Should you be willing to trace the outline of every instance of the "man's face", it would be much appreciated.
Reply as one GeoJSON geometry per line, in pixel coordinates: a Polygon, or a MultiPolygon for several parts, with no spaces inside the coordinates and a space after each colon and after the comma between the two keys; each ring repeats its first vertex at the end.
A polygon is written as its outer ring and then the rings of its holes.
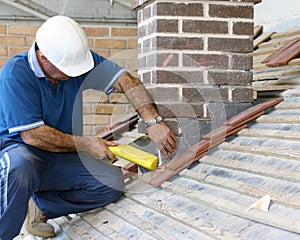
{"type": "Polygon", "coordinates": [[[48,61],[48,63],[44,65],[44,72],[47,77],[53,80],[57,80],[55,81],[62,80],[68,80],[69,78],[69,76],[68,76],[55,67],[53,64],[48,61]]]}
{"type": "Polygon", "coordinates": [[[37,54],[39,62],[44,73],[47,78],[55,81],[64,80],[68,80],[70,77],[65,74],[53,65],[39,50],[37,50],[37,54]]]}

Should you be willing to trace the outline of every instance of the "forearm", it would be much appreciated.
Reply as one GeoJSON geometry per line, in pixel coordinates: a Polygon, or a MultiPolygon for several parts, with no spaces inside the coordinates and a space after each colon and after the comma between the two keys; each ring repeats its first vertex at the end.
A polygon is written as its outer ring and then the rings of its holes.
{"type": "MultiPolygon", "coordinates": [[[[130,102],[134,107],[137,111],[145,123],[157,117],[159,114],[158,110],[152,98],[149,93],[140,81],[139,79],[132,76],[128,73],[124,73],[120,78],[118,82],[115,86],[116,89],[124,93],[130,102]]],[[[160,124],[155,124],[147,128],[147,132],[152,140],[155,142],[166,158],[169,158],[168,152],[174,155],[175,153],[177,140],[176,137],[167,124],[162,121],[158,123],[160,124]]]]}
{"type": "Polygon", "coordinates": [[[42,150],[53,152],[85,152],[98,159],[106,157],[110,159],[115,159],[114,154],[109,151],[108,146],[112,146],[116,145],[116,143],[99,138],[95,137],[87,137],[77,136],[65,133],[51,127],[47,126],[44,126],[20,132],[21,137],[25,143],[31,146],[38,148],[42,150]]]}
{"type": "Polygon", "coordinates": [[[153,99],[142,83],[141,83],[139,79],[127,73],[122,75],[122,76],[119,80],[118,84],[116,85],[116,89],[124,93],[130,102],[139,114],[144,121],[146,122],[152,119],[158,115],[159,114],[156,106],[153,99]]]}
{"type": "Polygon", "coordinates": [[[58,130],[48,126],[42,126],[40,127],[20,132],[20,136],[25,143],[31,146],[44,150],[54,152],[74,152],[79,150],[76,148],[81,148],[81,150],[85,150],[84,146],[88,145],[88,139],[81,137],[75,136],[70,134],[64,133],[58,130]]]}

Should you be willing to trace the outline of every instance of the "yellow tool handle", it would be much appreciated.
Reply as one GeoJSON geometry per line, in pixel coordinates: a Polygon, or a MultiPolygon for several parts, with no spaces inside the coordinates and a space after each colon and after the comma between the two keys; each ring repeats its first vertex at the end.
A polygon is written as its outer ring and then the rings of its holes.
{"type": "Polygon", "coordinates": [[[117,156],[121,157],[132,162],[136,163],[136,164],[141,166],[150,170],[155,170],[157,166],[158,162],[158,157],[154,155],[131,146],[126,144],[120,144],[116,146],[108,146],[109,150],[117,156]]]}

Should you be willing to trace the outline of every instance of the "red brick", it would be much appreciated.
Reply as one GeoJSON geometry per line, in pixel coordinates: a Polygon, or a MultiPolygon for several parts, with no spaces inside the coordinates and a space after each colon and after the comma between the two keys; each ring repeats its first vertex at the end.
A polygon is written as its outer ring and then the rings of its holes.
{"type": "Polygon", "coordinates": [[[202,3],[187,3],[167,2],[158,2],[152,7],[154,7],[158,16],[188,16],[192,17],[193,16],[203,16],[203,7],[202,3]]]}
{"type": "Polygon", "coordinates": [[[178,123],[177,119],[173,119],[169,118],[170,119],[165,119],[164,122],[166,122],[170,128],[176,136],[180,136],[182,133],[179,123],[178,123]]]}
{"type": "Polygon", "coordinates": [[[140,77],[144,85],[148,85],[152,83],[151,74],[151,72],[149,71],[142,73],[140,77]]]}
{"type": "Polygon", "coordinates": [[[131,8],[134,9],[138,8],[140,5],[139,0],[131,0],[131,8]]]}
{"type": "Polygon", "coordinates": [[[206,34],[204,33],[223,34],[227,34],[228,32],[228,22],[226,21],[220,21],[202,20],[183,20],[183,25],[182,30],[183,32],[192,33],[201,33],[206,34]]]}
{"type": "MultiPolygon", "coordinates": [[[[175,67],[179,65],[179,57],[177,53],[157,53],[150,55],[145,58],[146,60],[141,67],[143,68],[152,67],[163,67],[161,66],[167,67],[167,66],[171,67],[175,67]]],[[[142,65],[142,62],[141,63],[142,65]]]]}
{"type": "Polygon", "coordinates": [[[183,37],[169,37],[159,36],[154,39],[153,46],[162,49],[167,49],[186,50],[203,50],[203,45],[204,47],[203,40],[203,39],[199,37],[189,37],[191,38],[183,37]]]}
{"type": "Polygon", "coordinates": [[[235,102],[252,102],[253,100],[253,89],[251,87],[245,88],[238,88],[236,87],[232,89],[232,101],[235,102]]]}
{"type": "Polygon", "coordinates": [[[167,86],[169,87],[153,87],[147,88],[149,92],[154,100],[154,101],[163,102],[167,102],[180,101],[181,96],[180,96],[178,87],[173,87],[167,86]]]}
{"type": "Polygon", "coordinates": [[[165,103],[163,104],[157,103],[158,110],[162,117],[167,118],[193,118],[204,117],[203,105],[199,103],[185,103],[180,102],[176,103],[165,103]]]}
{"type": "Polygon", "coordinates": [[[190,67],[205,67],[216,68],[220,68],[224,69],[225,67],[227,70],[228,66],[228,63],[229,59],[228,55],[220,54],[184,54],[183,61],[183,66],[190,67]]]}
{"type": "Polygon", "coordinates": [[[152,17],[152,8],[150,5],[149,7],[145,7],[141,12],[142,12],[142,21],[144,21],[152,17]]]}
{"type": "MultiPolygon", "coordinates": [[[[192,129],[193,134],[199,134],[199,137],[209,132],[211,128],[209,119],[205,118],[195,118],[191,119],[192,118],[188,119],[189,125],[190,126],[191,125],[196,128],[192,129]],[[192,120],[193,122],[194,123],[190,124],[192,120]]],[[[183,128],[185,127],[186,121],[181,118],[182,119],[172,118],[165,118],[164,120],[168,125],[176,136],[178,136],[183,137],[186,133],[187,132],[182,132],[183,128]]],[[[138,132],[141,133],[145,133],[146,131],[143,121],[139,121],[138,124],[138,132]]],[[[196,140],[194,138],[194,141],[198,141],[196,140]]]]}
{"type": "Polygon", "coordinates": [[[139,47],[139,51],[140,49],[142,53],[147,52],[149,52],[149,49],[152,49],[152,43],[154,48],[155,47],[156,47],[153,42],[155,41],[151,38],[148,38],[144,40],[142,44],[143,47],[141,47],[143,48],[139,47]]]}
{"type": "Polygon", "coordinates": [[[141,10],[137,12],[137,22],[139,26],[142,22],[143,14],[143,10],[141,10]]]}
{"type": "Polygon", "coordinates": [[[169,71],[159,70],[153,73],[152,74],[152,79],[153,77],[152,83],[164,84],[165,83],[177,84],[196,83],[203,83],[203,71],[204,70],[200,69],[199,70],[181,71],[169,71]]]}
{"type": "Polygon", "coordinates": [[[183,101],[194,102],[208,102],[212,101],[215,102],[224,101],[228,101],[229,96],[228,93],[228,88],[210,87],[211,88],[205,87],[201,87],[197,88],[193,87],[185,87],[182,90],[183,101]]]}
{"type": "Polygon", "coordinates": [[[145,26],[140,26],[138,29],[138,34],[139,38],[141,38],[147,36],[148,32],[148,25],[143,25],[145,26]]]}
{"type": "Polygon", "coordinates": [[[255,4],[262,2],[262,0],[226,0],[226,1],[241,2],[247,2],[252,3],[253,2],[255,4]]]}
{"type": "Polygon", "coordinates": [[[250,86],[252,83],[253,76],[252,72],[248,71],[208,71],[208,80],[210,84],[224,85],[239,86],[250,86]]]}
{"type": "Polygon", "coordinates": [[[231,66],[232,69],[249,70],[251,70],[253,67],[253,57],[248,55],[242,54],[234,54],[236,55],[232,55],[231,66]]]}
{"type": "Polygon", "coordinates": [[[253,42],[252,38],[248,38],[244,39],[240,38],[216,38],[210,37],[212,38],[208,38],[208,51],[218,51],[231,52],[248,53],[253,51],[253,42]]]}
{"type": "MultiPolygon", "coordinates": [[[[138,69],[143,70],[141,69],[146,69],[147,67],[147,57],[145,56],[139,56],[138,59],[138,69]]],[[[153,62],[152,64],[154,65],[153,62]]]]}
{"type": "Polygon", "coordinates": [[[160,19],[155,20],[157,21],[152,21],[152,22],[148,24],[148,30],[147,34],[158,33],[177,33],[179,30],[178,24],[178,20],[160,19]]]}
{"type": "Polygon", "coordinates": [[[209,16],[212,17],[231,18],[238,18],[253,19],[253,7],[251,6],[237,5],[227,4],[229,5],[217,4],[211,4],[213,3],[209,4],[209,16]]]}
{"type": "Polygon", "coordinates": [[[233,25],[233,34],[242,35],[248,35],[253,36],[254,30],[254,26],[253,22],[234,22],[233,25]]]}
{"type": "Polygon", "coordinates": [[[196,88],[190,87],[183,87],[182,91],[182,95],[183,101],[190,102],[204,102],[204,99],[200,91],[199,92],[196,88]]]}

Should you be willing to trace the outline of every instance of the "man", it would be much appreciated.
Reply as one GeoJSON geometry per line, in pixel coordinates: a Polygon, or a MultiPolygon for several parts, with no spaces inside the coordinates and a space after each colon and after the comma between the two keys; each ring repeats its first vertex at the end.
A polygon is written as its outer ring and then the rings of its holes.
{"type": "Polygon", "coordinates": [[[117,143],[95,137],[91,138],[81,136],[82,128],[82,118],[77,116],[82,115],[82,105],[81,98],[76,96],[84,90],[90,88],[104,91],[107,95],[114,91],[124,92],[147,126],[147,132],[152,140],[156,143],[166,157],[170,154],[174,154],[176,149],[176,138],[169,128],[161,119],[151,98],[139,80],[131,75],[118,65],[96,54],[88,49],[87,38],[82,28],[70,18],[61,16],[55,16],[46,21],[38,30],[36,34],[36,40],[29,51],[13,57],[3,67],[0,77],[0,221],[0,240],[12,239],[18,235],[24,221],[29,233],[46,238],[55,236],[54,228],[47,222],[47,218],[53,218],[73,213],[81,212],[106,205],[119,199],[123,191],[124,184],[121,170],[117,167],[106,163],[103,158],[115,159],[115,155],[107,147],[117,143]],[[101,75],[88,79],[89,71],[98,66],[101,71],[101,75]]]}

